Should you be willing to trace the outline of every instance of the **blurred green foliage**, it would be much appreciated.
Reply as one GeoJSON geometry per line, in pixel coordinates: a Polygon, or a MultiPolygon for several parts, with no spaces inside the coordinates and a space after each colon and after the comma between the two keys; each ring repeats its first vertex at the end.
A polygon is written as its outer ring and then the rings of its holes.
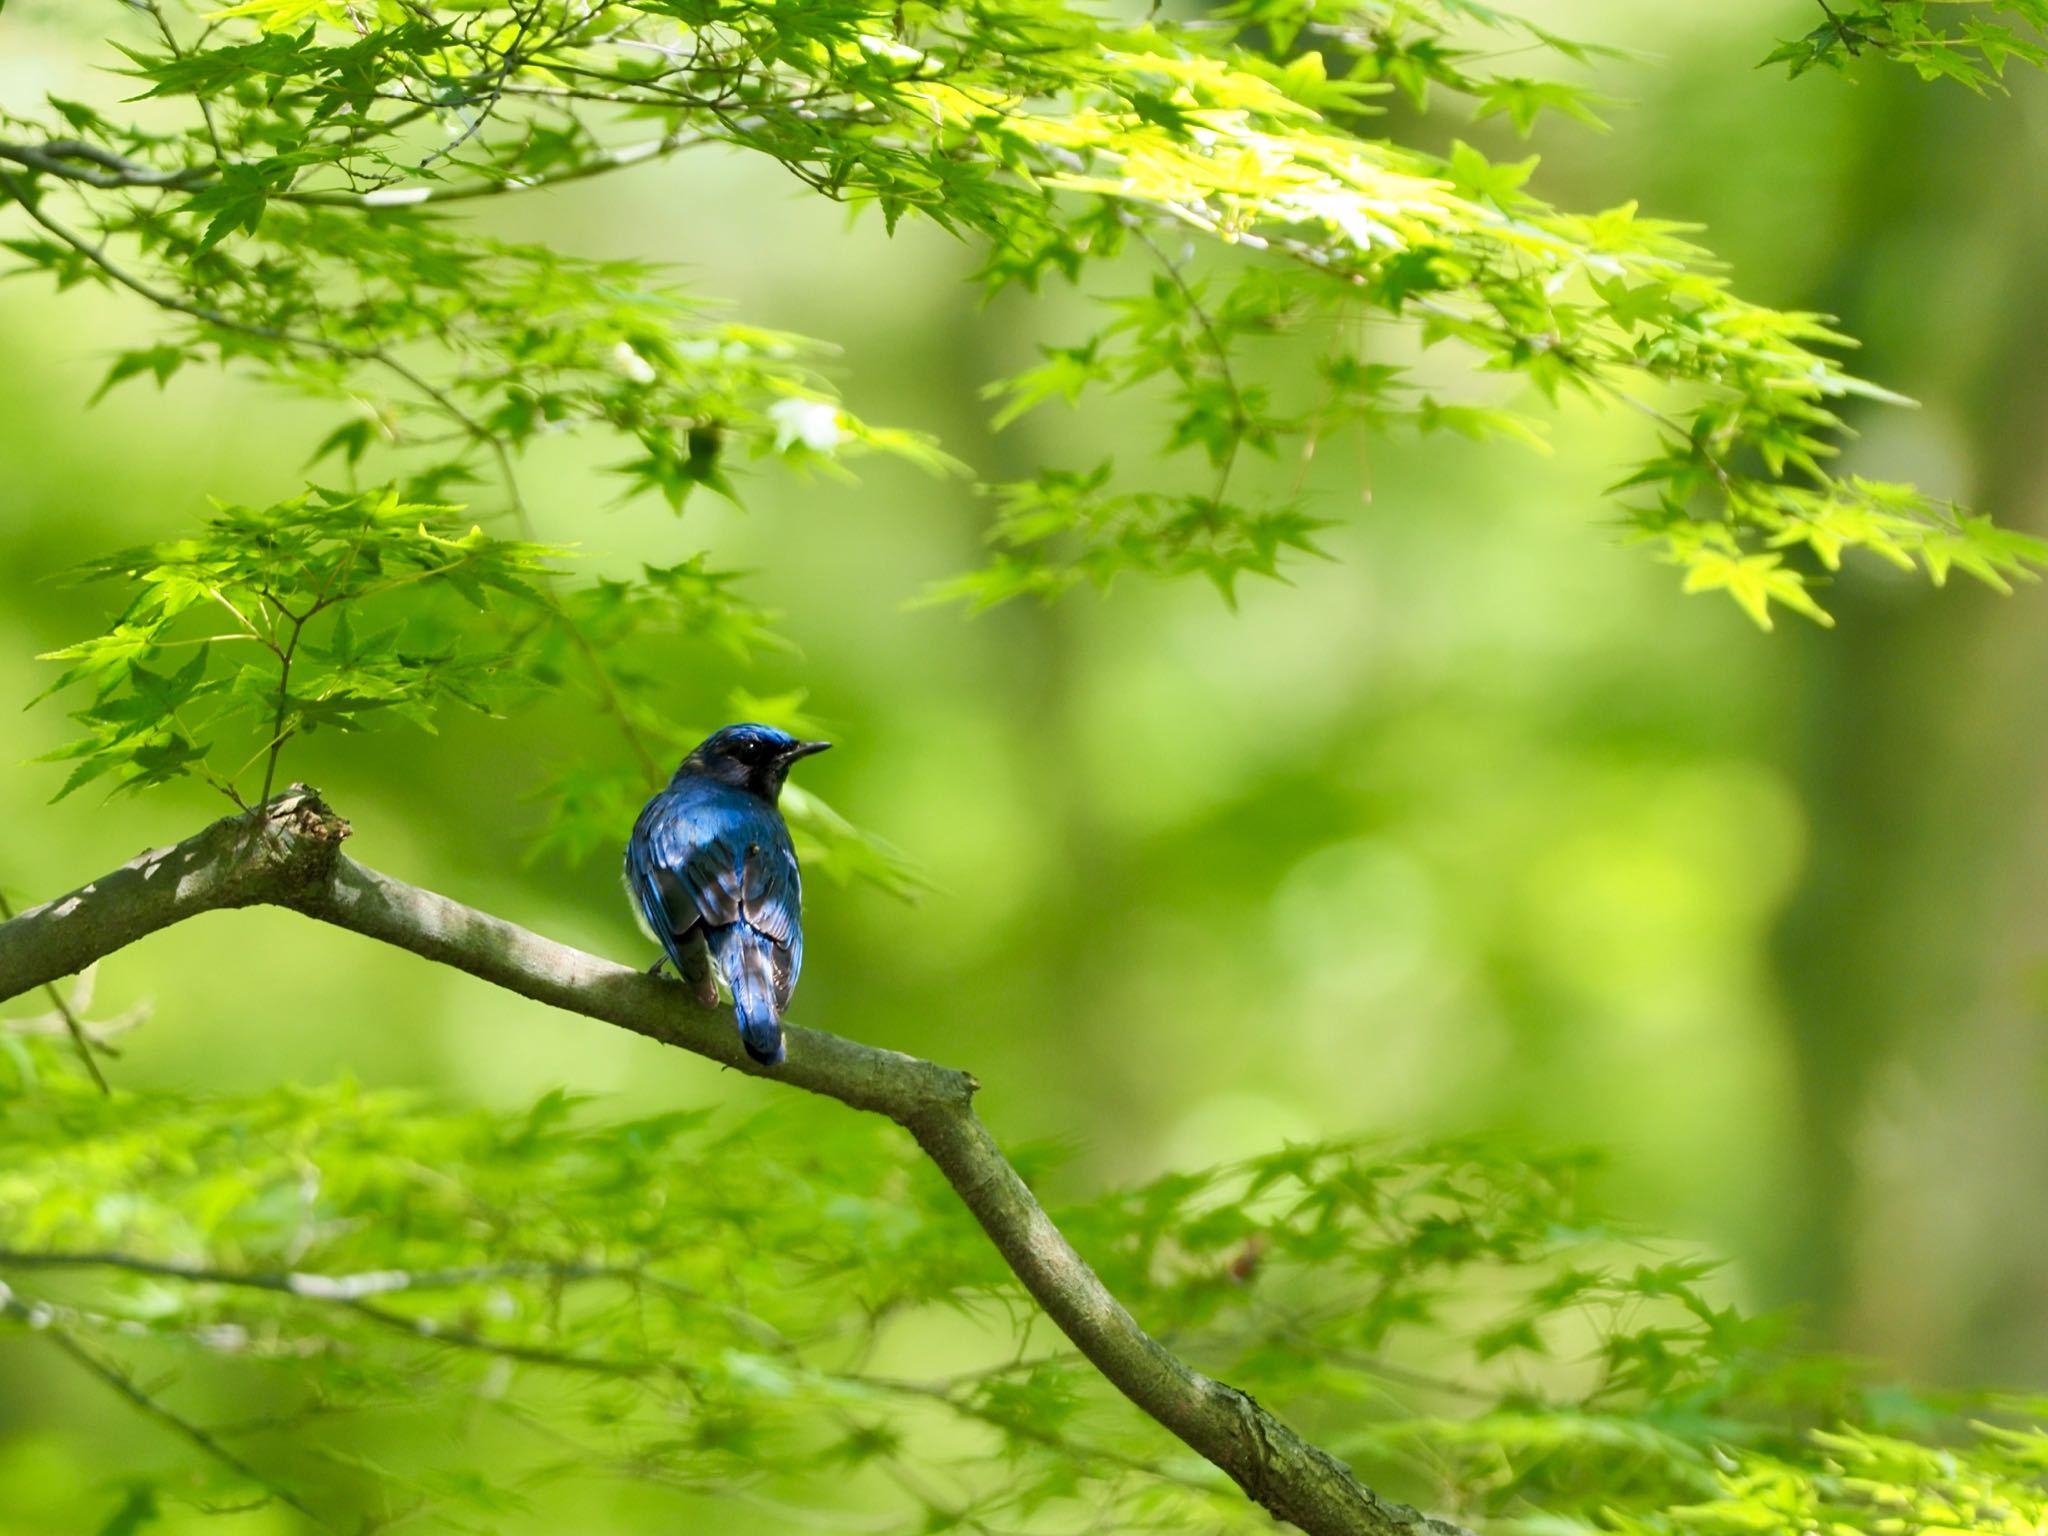
{"type": "MultiPolygon", "coordinates": [[[[894,1530],[1263,1530],[1271,1525],[1218,1473],[1136,1415],[1045,1328],[944,1183],[893,1129],[778,1110],[720,1126],[706,1110],[593,1126],[559,1093],[522,1115],[449,1114],[396,1094],[340,1089],[117,1102],[52,1071],[48,1050],[16,1048],[0,1109],[0,1263],[15,1277],[0,1314],[190,1442],[192,1467],[160,1478],[131,1466],[112,1518],[138,1524],[282,1505],[331,1530],[573,1519],[607,1483],[646,1483],[737,1523],[783,1509],[832,1508],[894,1530]],[[970,1362],[911,1378],[878,1363],[894,1341],[958,1317],[982,1333],[970,1362]],[[227,1424],[195,1417],[218,1394],[250,1410],[227,1424]]],[[[1989,1428],[1941,1450],[1908,1438],[1952,1417],[1957,1405],[1871,1390],[1848,1365],[1782,1356],[1778,1328],[1713,1300],[1709,1264],[1597,1226],[1577,1194],[1588,1160],[1475,1143],[1428,1147],[1300,1145],[1201,1174],[1175,1174],[1058,1214],[1116,1291],[1199,1364],[1295,1416],[1372,1480],[1461,1520],[1549,1530],[1753,1530],[1792,1520],[2002,1531],[2038,1518],[2046,1504],[2038,1430],[1989,1428]]],[[[2023,1423],[2026,1404],[1983,1401],[1973,1408],[2023,1423]]]]}
{"type": "MultiPolygon", "coordinates": [[[[2037,625],[2027,608],[1924,601],[1882,572],[1828,581],[1837,538],[1998,579],[2034,546],[1889,487],[1953,486],[2015,525],[2035,506],[2039,229],[2010,172],[2039,99],[1948,105],[1861,64],[1856,89],[1747,71],[1809,8],[1738,6],[1655,17],[1559,3],[1531,26],[1472,7],[1241,8],[1166,37],[1194,52],[1270,44],[1294,63],[1166,92],[1151,54],[1112,77],[1105,131],[1171,137],[1190,112],[1245,111],[1301,165],[1310,107],[1403,167],[1443,175],[1453,201],[1540,227],[1535,255],[1501,269],[1491,214],[1421,262],[1392,244],[1366,264],[1363,306],[1236,249],[1192,248],[1168,197],[1031,199],[1002,176],[1075,177],[1058,112],[983,147],[885,47],[828,55],[829,102],[883,102],[837,185],[810,129],[735,105],[687,166],[568,177],[623,144],[544,101],[502,102],[480,129],[435,100],[359,182],[306,155],[325,100],[364,90],[344,31],[173,16],[225,50],[211,125],[95,72],[82,11],[16,2],[0,57],[8,141],[111,134],[118,164],[60,155],[64,168],[178,176],[230,139],[223,173],[157,189],[76,182],[35,202],[140,262],[161,326],[79,248],[6,208],[16,253],[69,288],[4,294],[1,521],[0,680],[25,701],[52,681],[29,655],[118,641],[122,596],[38,581],[123,544],[162,545],[206,526],[205,497],[272,509],[310,474],[467,508],[436,534],[579,549],[513,619],[522,711],[341,740],[275,675],[294,734],[285,770],[326,785],[379,863],[629,959],[638,953],[609,869],[613,843],[669,756],[723,717],[806,715],[849,742],[819,782],[928,871],[918,907],[902,856],[802,800],[806,864],[876,884],[814,887],[802,1021],[975,1066],[997,1125],[1081,1144],[1039,1170],[1056,1190],[1137,1184],[1063,1214],[1139,1313],[1403,1493],[1465,1515],[1700,1529],[2038,1522],[2037,1438],[1953,1436],[1953,1409],[2034,1416],[2037,1404],[1929,1402],[1778,1351],[1727,1290],[1812,1301],[1819,1329],[1938,1378],[2038,1374],[2039,976],[2037,625]],[[1768,488],[1853,387],[1831,366],[1763,417],[1730,410],[1668,304],[1735,304],[1666,226],[1555,213],[1640,199],[1659,214],[1708,218],[1750,292],[1787,305],[1751,381],[1773,378],[1824,310],[1874,344],[1863,371],[1926,397],[1926,414],[1881,413],[1819,504],[1717,500],[1729,442],[1768,488]],[[1404,1153],[1397,1168],[1445,1203],[1365,1227],[1354,1151],[1291,1166],[1283,1142],[1479,1125],[1614,1143],[1617,1201],[1740,1254],[1741,1280],[1626,1258],[1527,1152],[1404,1153]],[[1615,321],[1672,343],[1656,387],[1709,386],[1683,431],[1563,406],[1550,461],[1483,439],[1528,432],[1553,335],[1578,326],[1625,376],[1615,321]],[[1656,534],[1755,610],[1824,590],[1844,632],[1763,650],[1586,535],[1601,485],[1648,468],[1656,534]],[[719,139],[902,213],[982,209],[988,307],[971,309],[977,255],[902,224],[845,229],[719,139]],[[1046,591],[1131,569],[1208,574],[1240,603],[1127,585],[1114,605],[900,613],[917,593],[1046,591]],[[1590,239],[1662,274],[1556,302],[1539,259],[1590,239]],[[1002,488],[984,557],[935,441],[1002,488]],[[644,262],[651,252],[741,303],[748,325],[712,320],[644,262]],[[822,472],[864,447],[866,485],[789,484],[748,464],[822,472]],[[1289,590],[1232,581],[1311,541],[1343,562],[1288,564],[1289,590]],[[557,189],[433,208],[439,192],[559,176],[557,189]],[[1397,325],[1441,291],[1511,310],[1397,325]],[[1539,178],[1508,129],[1558,136],[1539,178]],[[402,216],[293,199],[299,180],[402,216]],[[984,437],[982,390],[996,377],[1009,427],[984,437]],[[1084,294],[1048,281],[1085,241],[1084,294]],[[306,137],[254,133],[280,100],[306,137]],[[1476,394],[1467,369],[1488,352],[1511,366],[1476,394]],[[1269,1168],[1295,1208],[1244,1197],[1269,1168]]],[[[65,1081],[46,1016],[17,1021],[0,1216],[24,1246],[99,1243],[241,1273],[348,1273],[403,1236],[409,1264],[639,1264],[609,1291],[516,1272],[354,1310],[227,1285],[19,1271],[0,1398],[0,1517],[15,1529],[294,1528],[276,1489],[378,1515],[463,1512],[476,1529],[637,1528],[685,1509],[770,1530],[971,1510],[990,1518],[1220,1524],[1245,1512],[1068,1366],[952,1381],[1019,1349],[1016,1298],[902,1150],[809,1107],[741,1124],[450,1114],[409,1098],[271,1086],[346,1073],[518,1106],[565,1080],[655,1114],[752,1090],[272,913],[168,935],[109,965],[104,1005],[127,1015],[111,1107],[65,1081]],[[697,1377],[593,1384],[508,1349],[697,1360],[697,1377]],[[574,1420],[631,1479],[516,1488],[494,1469],[586,1463],[542,1432],[574,1420]],[[235,1471],[133,1395],[234,1438],[235,1471]],[[456,1225],[436,1166],[492,1199],[456,1225]],[[636,1226],[637,1191],[688,1215],[636,1226]]],[[[40,898],[216,812],[199,794],[40,809],[62,776],[44,765],[6,775],[5,885],[40,898]]],[[[1825,60],[2003,61],[1978,7],[1881,6],[1825,60]]],[[[135,762],[188,737],[123,734],[120,689],[72,694],[135,762]]],[[[421,57],[430,82],[507,47],[448,6],[470,63],[421,57]]],[[[1204,185],[1258,238],[1275,188],[1204,185]]],[[[67,745],[47,706],[16,724],[23,759],[67,745]]],[[[431,656],[461,592],[406,607],[431,656]]],[[[149,7],[120,38],[174,76],[149,7]]],[[[239,675],[214,651],[190,682],[226,704],[239,675]]],[[[698,107],[643,100],[660,140],[698,107]]]]}

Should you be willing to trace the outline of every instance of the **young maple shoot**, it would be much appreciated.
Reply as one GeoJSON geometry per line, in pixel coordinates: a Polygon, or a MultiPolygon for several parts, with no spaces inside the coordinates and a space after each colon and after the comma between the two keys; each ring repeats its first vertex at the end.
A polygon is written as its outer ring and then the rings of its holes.
{"type": "Polygon", "coordinates": [[[431,730],[437,708],[452,702],[487,711],[502,678],[514,678],[506,646],[478,645],[472,629],[415,601],[385,621],[390,597],[419,589],[489,611],[494,600],[541,608],[535,582],[558,552],[451,524],[446,509],[408,503],[390,489],[359,496],[313,491],[271,508],[221,507],[193,538],[125,551],[90,563],[83,575],[131,584],[136,596],[107,633],[50,654],[67,667],[55,686],[84,685],[94,697],[75,717],[88,733],[54,756],[78,761],[59,796],[112,772],[126,789],[196,772],[241,805],[252,774],[255,804],[269,799],[285,744],[318,729],[352,730],[384,712],[431,730]],[[253,739],[254,747],[233,767],[217,762],[221,746],[253,739]]]}
{"type": "Polygon", "coordinates": [[[1951,80],[1981,95],[2002,89],[2007,66],[2012,60],[2038,67],[2048,63],[2048,5],[2040,0],[1954,0],[1932,7],[1920,0],[1879,0],[1873,4],[1839,7],[1820,6],[1819,23],[1803,36],[1782,42],[1763,62],[1784,65],[1794,77],[1820,66],[1846,72],[1865,53],[1909,65],[1925,80],[1951,80]]]}

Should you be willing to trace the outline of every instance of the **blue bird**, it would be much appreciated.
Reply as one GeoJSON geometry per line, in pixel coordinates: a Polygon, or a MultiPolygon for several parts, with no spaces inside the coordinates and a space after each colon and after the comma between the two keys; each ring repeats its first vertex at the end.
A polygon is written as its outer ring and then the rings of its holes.
{"type": "Polygon", "coordinates": [[[652,971],[669,961],[708,1007],[717,1000],[706,953],[732,994],[739,1034],[750,1058],[766,1066],[785,1060],[781,1021],[802,968],[801,877],[791,838],[777,803],[791,764],[832,744],[800,740],[769,726],[739,723],[717,731],[687,756],[666,788],[650,799],[636,822],[625,856],[625,880],[634,908],[665,952],[652,971]]]}

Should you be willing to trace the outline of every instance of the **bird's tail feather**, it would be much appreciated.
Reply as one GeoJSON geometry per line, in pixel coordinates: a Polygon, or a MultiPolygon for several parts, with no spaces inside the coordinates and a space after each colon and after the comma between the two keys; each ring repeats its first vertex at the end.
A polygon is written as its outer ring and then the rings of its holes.
{"type": "Polygon", "coordinates": [[[741,923],[723,932],[716,946],[720,965],[733,997],[737,1024],[744,1047],[753,1060],[764,1065],[779,1065],[785,1058],[782,1028],[775,1002],[774,965],[771,941],[741,923]]]}

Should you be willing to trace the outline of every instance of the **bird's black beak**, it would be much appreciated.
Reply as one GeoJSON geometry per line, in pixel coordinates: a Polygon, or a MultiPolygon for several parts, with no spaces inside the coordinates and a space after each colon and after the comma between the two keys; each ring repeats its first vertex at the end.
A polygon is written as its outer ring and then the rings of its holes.
{"type": "Polygon", "coordinates": [[[834,744],[828,741],[798,741],[784,752],[784,762],[792,763],[797,760],[829,750],[834,744]]]}

